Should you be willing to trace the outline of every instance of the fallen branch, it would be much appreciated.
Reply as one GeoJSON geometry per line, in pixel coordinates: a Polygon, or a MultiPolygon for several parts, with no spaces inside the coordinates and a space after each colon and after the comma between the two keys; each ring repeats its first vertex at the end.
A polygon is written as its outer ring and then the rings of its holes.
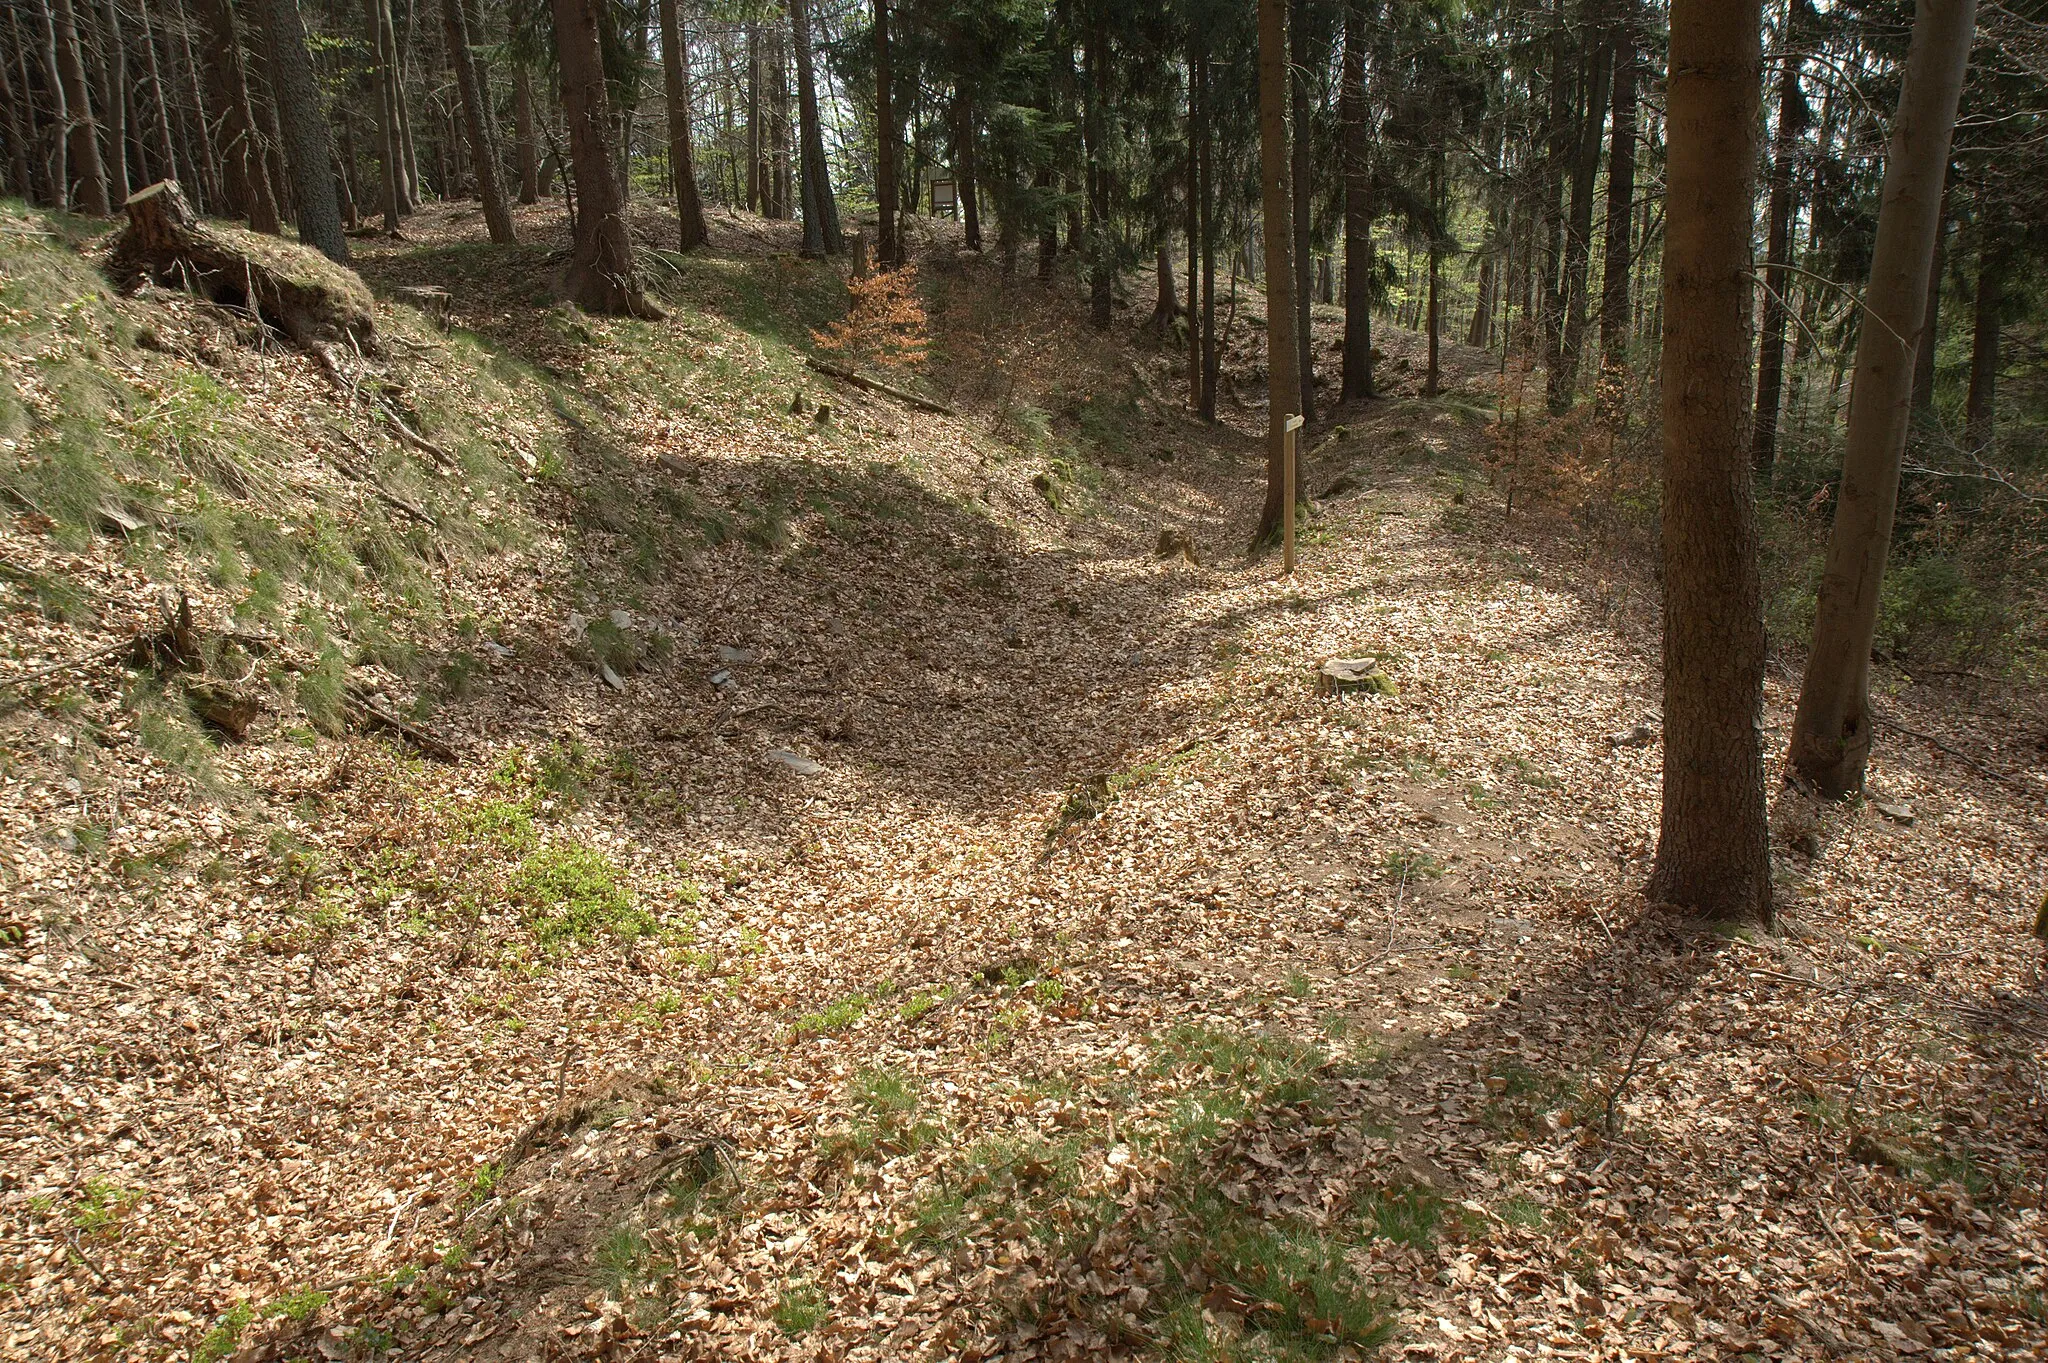
{"type": "Polygon", "coordinates": [[[852,370],[810,357],[806,357],[806,365],[815,371],[851,384],[859,388],[886,396],[917,409],[948,416],[957,416],[958,412],[950,406],[864,376],[852,370]]]}
{"type": "Polygon", "coordinates": [[[32,690],[37,683],[61,673],[86,666],[128,649],[135,643],[134,639],[123,639],[75,658],[64,660],[27,673],[0,678],[0,686],[16,686],[32,690]]]}
{"type": "Polygon", "coordinates": [[[408,721],[374,701],[364,696],[351,696],[348,703],[357,713],[360,719],[372,726],[385,728],[399,735],[428,755],[439,760],[451,762],[458,760],[458,754],[449,744],[430,732],[408,721]]]}
{"type": "Polygon", "coordinates": [[[1993,779],[2004,780],[2011,779],[2013,773],[2002,772],[1951,745],[1936,735],[1913,728],[1885,715],[1873,714],[1875,721],[1905,735],[1922,740],[1974,770],[1993,779]]]}

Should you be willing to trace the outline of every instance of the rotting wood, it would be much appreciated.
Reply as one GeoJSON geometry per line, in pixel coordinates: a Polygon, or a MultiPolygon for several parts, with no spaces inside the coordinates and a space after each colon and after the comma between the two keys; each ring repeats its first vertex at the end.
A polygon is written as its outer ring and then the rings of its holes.
{"type": "Polygon", "coordinates": [[[860,374],[852,370],[810,357],[806,357],[806,365],[815,371],[851,384],[865,390],[877,393],[918,409],[940,415],[957,416],[957,410],[943,403],[914,394],[860,374]]]}

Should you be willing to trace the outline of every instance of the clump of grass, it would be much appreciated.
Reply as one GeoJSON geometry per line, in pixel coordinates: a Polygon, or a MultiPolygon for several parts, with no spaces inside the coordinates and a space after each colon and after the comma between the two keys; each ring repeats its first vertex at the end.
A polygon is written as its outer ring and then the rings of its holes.
{"type": "Polygon", "coordinates": [[[773,1316],[774,1321],[785,1334],[793,1338],[808,1332],[822,1323],[827,1313],[827,1305],[822,1294],[815,1285],[802,1281],[791,1281],[782,1288],[773,1316]]]}
{"type": "Polygon", "coordinates": [[[592,1281],[608,1298],[621,1299],[644,1277],[649,1244],[645,1233],[631,1224],[621,1224],[610,1231],[595,1247],[592,1260],[592,1281]]]}
{"type": "Polygon", "coordinates": [[[1445,873],[1445,866],[1442,861],[1427,851],[1416,849],[1396,849],[1387,853],[1383,864],[1390,875],[1411,881],[1426,879],[1440,879],[1445,873]]]}
{"type": "Polygon", "coordinates": [[[1444,1201],[1430,1190],[1417,1186],[1399,1186],[1366,1195],[1362,1208],[1368,1230],[1372,1235],[1417,1249],[1426,1249],[1434,1242],[1444,1211],[1444,1201]]]}
{"type": "Polygon", "coordinates": [[[589,942],[604,932],[628,941],[654,934],[660,927],[654,915],[639,907],[613,862],[597,849],[572,843],[546,845],[531,853],[515,869],[505,885],[508,898],[520,907],[524,923],[540,946],[552,952],[589,942]]]}
{"type": "Polygon", "coordinates": [[[793,1025],[793,1033],[799,1039],[845,1030],[865,1012],[869,1001],[865,994],[856,993],[821,1010],[803,1015],[793,1025]]]}

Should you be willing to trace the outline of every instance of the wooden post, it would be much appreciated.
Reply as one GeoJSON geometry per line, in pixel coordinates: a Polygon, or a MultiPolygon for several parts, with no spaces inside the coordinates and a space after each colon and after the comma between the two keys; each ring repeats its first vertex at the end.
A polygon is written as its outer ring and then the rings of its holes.
{"type": "Polygon", "coordinates": [[[1297,491],[1297,459],[1298,431],[1304,426],[1304,416],[1298,414],[1287,417],[1283,429],[1283,488],[1284,498],[1283,521],[1283,575],[1290,576],[1294,573],[1296,560],[1295,545],[1295,522],[1297,491]]]}

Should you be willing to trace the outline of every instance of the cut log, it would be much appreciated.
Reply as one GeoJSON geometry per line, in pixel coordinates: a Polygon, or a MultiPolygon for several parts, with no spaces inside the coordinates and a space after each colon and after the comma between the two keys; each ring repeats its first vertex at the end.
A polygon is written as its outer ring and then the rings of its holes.
{"type": "Polygon", "coordinates": [[[1399,695],[1398,687],[1381,668],[1376,657],[1333,659],[1323,663],[1317,674],[1317,690],[1319,694],[1329,696],[1355,692],[1390,697],[1399,695]]]}
{"type": "Polygon", "coordinates": [[[329,346],[350,345],[366,353],[377,353],[372,295],[358,275],[309,247],[236,228],[198,222],[176,182],[165,179],[137,192],[125,202],[129,225],[115,245],[106,267],[118,286],[130,292],[146,281],[186,289],[214,302],[251,311],[328,366],[334,363],[329,346]]]}
{"type": "Polygon", "coordinates": [[[920,410],[948,416],[958,416],[957,411],[950,406],[869,378],[850,369],[807,356],[806,365],[815,371],[871,392],[877,393],[920,410]]]}

